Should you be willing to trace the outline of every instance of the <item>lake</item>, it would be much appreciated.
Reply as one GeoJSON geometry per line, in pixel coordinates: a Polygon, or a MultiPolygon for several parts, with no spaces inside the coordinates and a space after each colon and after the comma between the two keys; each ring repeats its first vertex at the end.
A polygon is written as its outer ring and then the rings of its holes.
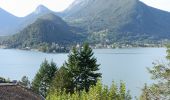
{"type": "MultiPolygon", "coordinates": [[[[95,49],[94,52],[99,64],[101,64],[100,69],[101,74],[102,72],[102,79],[103,83],[110,86],[113,80],[118,83],[122,80],[126,82],[127,88],[132,92],[130,93],[134,96],[138,96],[145,82],[149,84],[153,82],[150,79],[150,75],[147,71],[146,67],[150,67],[154,66],[152,64],[153,62],[158,60],[163,61],[165,60],[166,53],[166,49],[164,48],[130,48],[126,49],[95,49]]],[[[38,70],[40,66],[40,65],[44,59],[51,60],[52,60],[57,63],[58,66],[61,66],[67,58],[67,54],[61,54],[63,53],[57,54],[48,54],[39,52],[31,51],[26,51],[11,49],[0,49],[0,76],[2,77],[9,78],[12,80],[20,80],[22,76],[27,75],[31,81],[38,70]]]]}

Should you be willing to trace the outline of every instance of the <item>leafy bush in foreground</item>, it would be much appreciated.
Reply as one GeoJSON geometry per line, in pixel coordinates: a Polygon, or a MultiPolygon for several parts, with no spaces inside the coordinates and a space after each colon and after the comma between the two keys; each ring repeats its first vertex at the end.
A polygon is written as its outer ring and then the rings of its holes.
{"type": "Polygon", "coordinates": [[[91,86],[88,92],[85,91],[85,90],[78,92],[75,91],[73,94],[67,93],[66,93],[65,89],[64,91],[58,90],[53,91],[48,94],[46,99],[49,100],[130,100],[132,99],[129,91],[126,91],[126,88],[125,83],[121,82],[120,85],[119,89],[118,86],[113,82],[110,88],[108,88],[108,86],[103,85],[99,80],[98,82],[95,86],[91,86]]]}

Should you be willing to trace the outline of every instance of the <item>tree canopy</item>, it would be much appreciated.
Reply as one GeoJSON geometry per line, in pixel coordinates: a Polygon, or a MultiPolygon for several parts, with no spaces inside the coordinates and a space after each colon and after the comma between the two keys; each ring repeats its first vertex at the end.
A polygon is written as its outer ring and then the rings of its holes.
{"type": "Polygon", "coordinates": [[[87,93],[89,90],[90,86],[95,85],[96,85],[98,78],[102,77],[101,76],[101,73],[97,72],[99,71],[99,64],[97,64],[97,61],[92,50],[89,46],[88,44],[84,44],[82,48],[79,48],[73,47],[72,51],[69,53],[68,57],[68,61],[66,62],[65,63],[56,74],[55,76],[51,90],[55,90],[53,88],[60,90],[66,89],[66,92],[73,93],[76,89],[76,91],[80,91],[85,90],[87,93]]]}
{"type": "Polygon", "coordinates": [[[46,60],[41,64],[40,68],[35,77],[33,80],[32,84],[32,88],[35,92],[39,93],[43,96],[46,97],[47,95],[47,93],[51,83],[56,71],[58,70],[55,63],[53,61],[49,64],[47,60],[46,60]]]}
{"type": "Polygon", "coordinates": [[[167,46],[167,62],[163,63],[158,63],[160,62],[154,63],[153,62],[154,66],[153,68],[148,68],[149,73],[153,76],[151,78],[154,80],[156,80],[156,83],[155,83],[150,86],[145,85],[144,90],[143,88],[143,92],[141,96],[141,100],[168,100],[170,99],[170,46],[167,46]]]}

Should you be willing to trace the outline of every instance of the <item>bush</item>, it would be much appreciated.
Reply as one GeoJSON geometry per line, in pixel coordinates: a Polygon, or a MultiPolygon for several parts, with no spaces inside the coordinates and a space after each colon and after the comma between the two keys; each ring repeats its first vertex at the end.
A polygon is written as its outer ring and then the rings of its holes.
{"type": "Polygon", "coordinates": [[[102,81],[98,81],[96,85],[95,86],[91,86],[88,92],[87,93],[85,89],[82,91],[74,91],[74,93],[72,94],[68,93],[67,94],[65,90],[61,91],[62,90],[57,90],[52,92],[48,92],[50,93],[48,94],[46,99],[49,100],[69,100],[67,99],[72,100],[130,100],[132,99],[130,93],[129,95],[129,91],[126,91],[125,83],[121,82],[120,85],[119,89],[116,84],[113,82],[110,88],[107,88],[109,87],[104,85],[100,82],[102,81]]]}

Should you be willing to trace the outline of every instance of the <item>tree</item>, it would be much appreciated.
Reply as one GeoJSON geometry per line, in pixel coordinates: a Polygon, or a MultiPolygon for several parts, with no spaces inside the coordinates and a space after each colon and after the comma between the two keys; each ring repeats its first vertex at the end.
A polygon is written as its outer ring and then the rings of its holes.
{"type": "Polygon", "coordinates": [[[101,73],[97,73],[98,69],[99,71],[99,66],[100,66],[97,62],[96,58],[93,56],[94,54],[92,50],[89,46],[88,44],[84,44],[83,46],[84,47],[79,50],[78,50],[74,47],[72,51],[69,56],[68,61],[65,65],[65,67],[72,77],[73,84],[74,88],[78,91],[84,90],[84,88],[86,92],[88,92],[91,85],[95,85],[96,84],[99,77],[101,77],[101,73]]]}
{"type": "Polygon", "coordinates": [[[140,100],[151,100],[151,97],[149,88],[146,83],[143,89],[142,88],[142,93],[140,97],[140,100]]]}
{"type": "Polygon", "coordinates": [[[33,80],[32,85],[32,89],[36,92],[40,93],[42,96],[46,97],[47,95],[48,90],[52,81],[56,71],[57,71],[57,69],[56,65],[53,61],[49,64],[47,60],[45,60],[41,65],[39,70],[33,80]]]}
{"type": "Polygon", "coordinates": [[[111,98],[111,100],[112,100],[119,97],[118,93],[118,89],[114,81],[113,81],[109,91],[110,91],[109,94],[109,98],[111,98]]]}
{"type": "Polygon", "coordinates": [[[78,89],[78,85],[79,85],[78,81],[80,80],[79,73],[80,75],[80,71],[79,62],[80,64],[79,57],[79,52],[78,51],[74,46],[68,57],[68,62],[65,63],[64,66],[70,79],[72,84],[71,85],[73,86],[68,86],[71,88],[65,88],[70,91],[68,92],[73,92],[75,88],[77,91],[78,89]]]}
{"type": "Polygon", "coordinates": [[[126,94],[126,88],[125,83],[121,82],[120,85],[120,100],[125,100],[126,94]]]}
{"type": "MultiPolygon", "coordinates": [[[[97,85],[93,86],[90,87],[88,92],[84,91],[86,90],[80,91],[74,91],[74,93],[70,94],[71,93],[66,93],[65,90],[61,91],[49,92],[49,93],[46,99],[49,100],[132,100],[131,95],[130,96],[129,92],[124,92],[124,88],[123,91],[123,94],[125,98],[120,99],[120,95],[122,95],[121,90],[122,92],[121,88],[117,89],[117,84],[116,86],[113,82],[112,87],[108,88],[108,86],[103,85],[100,80],[95,84],[97,85]]],[[[125,88],[125,86],[123,86],[121,87],[125,88]]],[[[123,83],[119,84],[121,85],[123,83]]],[[[124,85],[124,82],[123,84],[124,85]]]]}
{"type": "MultiPolygon", "coordinates": [[[[152,79],[157,81],[156,82],[156,83],[153,84],[149,87],[147,87],[147,96],[149,93],[149,97],[146,98],[157,100],[165,100],[163,99],[169,100],[170,98],[170,94],[169,96],[170,92],[170,46],[167,46],[167,57],[166,57],[168,61],[167,63],[162,63],[156,62],[158,63],[154,63],[153,62],[154,66],[153,68],[148,68],[149,73],[152,75],[152,79]]],[[[143,91],[142,95],[145,94],[146,94],[146,88],[145,86],[145,91],[143,91]]],[[[143,100],[148,100],[146,99],[140,99],[143,100]]]]}
{"type": "Polygon", "coordinates": [[[21,79],[20,83],[21,85],[26,87],[29,88],[30,88],[31,84],[30,86],[30,82],[27,76],[23,76],[21,79]]]}
{"type": "MultiPolygon", "coordinates": [[[[90,86],[95,85],[96,85],[98,78],[102,77],[101,76],[101,73],[96,72],[99,70],[99,64],[97,64],[97,62],[96,58],[94,58],[92,49],[90,48],[88,44],[84,44],[83,48],[79,49],[78,49],[75,47],[74,46],[68,57],[68,61],[64,63],[63,67],[59,68],[61,69],[56,73],[53,83],[53,87],[58,90],[63,90],[65,87],[67,94],[68,92],[72,93],[75,91],[73,90],[80,91],[85,90],[87,93],[89,90],[90,86]]],[[[53,89],[51,88],[51,90],[55,90],[53,89]]]]}
{"type": "Polygon", "coordinates": [[[99,66],[101,65],[97,64],[97,59],[93,56],[94,54],[92,50],[87,43],[86,43],[80,51],[79,64],[80,73],[79,75],[80,79],[79,84],[80,82],[80,89],[85,89],[87,93],[88,90],[89,92],[89,88],[91,85],[95,85],[96,84],[99,77],[101,77],[101,73],[97,73],[98,69],[99,71],[99,66]]]}
{"type": "Polygon", "coordinates": [[[10,83],[11,82],[9,78],[6,79],[2,77],[0,77],[0,83],[10,83]]]}
{"type": "Polygon", "coordinates": [[[6,79],[2,77],[0,77],[0,83],[6,83],[6,79]]]}
{"type": "Polygon", "coordinates": [[[49,92],[57,92],[58,94],[58,91],[64,91],[66,89],[68,90],[65,92],[69,93],[67,92],[74,92],[71,90],[75,90],[74,89],[72,85],[72,81],[71,79],[70,81],[71,77],[66,70],[65,67],[62,66],[55,74],[55,77],[54,77],[51,85],[50,88],[49,92]]]}

